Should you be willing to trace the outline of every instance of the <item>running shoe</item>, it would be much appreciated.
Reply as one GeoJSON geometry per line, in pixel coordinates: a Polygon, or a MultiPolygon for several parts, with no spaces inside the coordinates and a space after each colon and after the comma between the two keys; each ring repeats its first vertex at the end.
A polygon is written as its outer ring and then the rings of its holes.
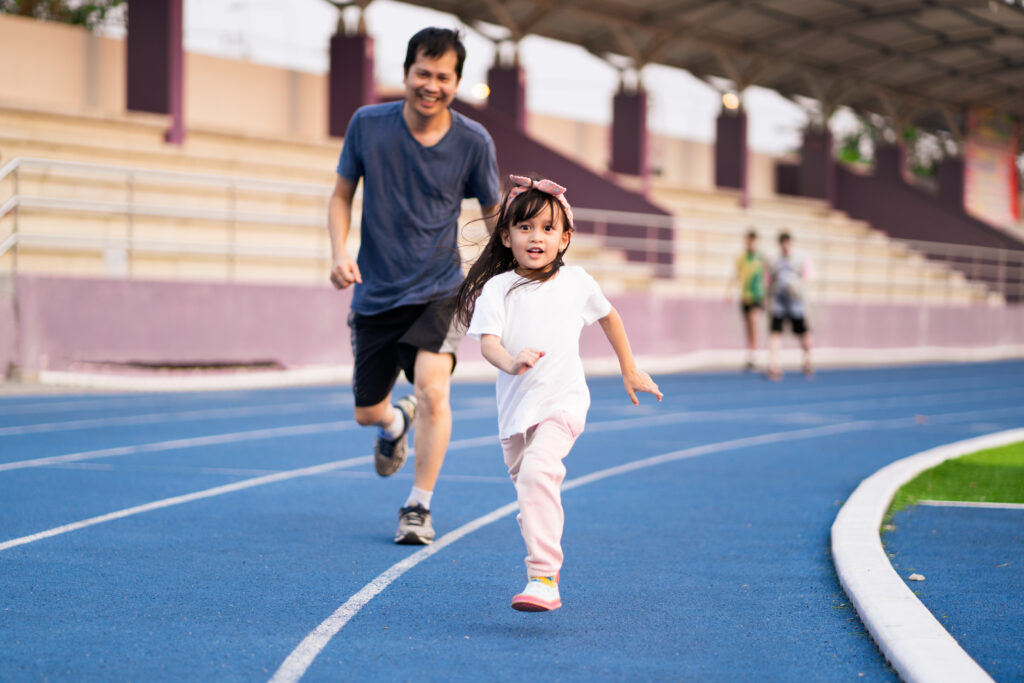
{"type": "Polygon", "coordinates": [[[396,544],[415,545],[429,545],[434,540],[435,534],[432,524],[430,511],[419,504],[401,508],[399,512],[399,520],[398,527],[394,541],[396,544]]]}
{"type": "Polygon", "coordinates": [[[394,406],[403,414],[404,428],[400,436],[395,439],[390,439],[387,433],[381,429],[376,440],[374,448],[374,458],[376,471],[380,476],[385,477],[389,476],[400,470],[406,460],[408,452],[408,435],[414,423],[416,408],[416,398],[411,395],[399,399],[394,406]]]}
{"type": "Polygon", "coordinates": [[[515,610],[529,612],[539,612],[555,610],[561,607],[561,602],[558,587],[558,576],[550,577],[535,577],[531,578],[524,590],[512,599],[511,607],[515,610]]]}

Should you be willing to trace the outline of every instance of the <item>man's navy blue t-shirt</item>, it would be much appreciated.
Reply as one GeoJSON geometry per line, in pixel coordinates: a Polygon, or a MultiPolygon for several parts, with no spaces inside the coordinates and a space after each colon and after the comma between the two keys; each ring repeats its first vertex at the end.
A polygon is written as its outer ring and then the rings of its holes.
{"type": "Polygon", "coordinates": [[[357,260],[363,282],[355,286],[352,309],[361,315],[374,315],[402,306],[433,301],[450,295],[463,280],[457,241],[462,198],[477,197],[484,208],[500,203],[500,193],[493,141],[482,126],[452,110],[451,128],[437,144],[426,148],[413,138],[402,116],[403,101],[364,106],[355,113],[347,130],[336,173],[354,183],[364,178],[361,244],[357,260]]]}

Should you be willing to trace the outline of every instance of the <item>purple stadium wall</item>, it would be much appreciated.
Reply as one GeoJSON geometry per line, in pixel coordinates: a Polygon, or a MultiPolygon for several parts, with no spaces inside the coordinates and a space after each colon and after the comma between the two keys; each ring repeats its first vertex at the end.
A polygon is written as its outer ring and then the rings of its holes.
{"type": "MultiPolygon", "coordinates": [[[[0,361],[14,359],[27,375],[44,370],[95,371],[98,367],[138,363],[188,365],[271,363],[288,368],[352,365],[347,323],[349,293],[318,286],[281,286],[88,279],[22,275],[17,277],[20,323],[15,347],[10,325],[0,326],[0,361]]],[[[856,350],[870,361],[872,350],[902,350],[912,355],[915,349],[955,348],[984,350],[995,347],[1024,347],[1024,307],[930,307],[907,305],[823,304],[813,307],[811,320],[816,347],[832,348],[834,360],[843,360],[842,349],[856,350]]],[[[624,318],[636,355],[671,359],[705,351],[739,350],[741,335],[737,306],[725,302],[633,293],[610,297],[624,318]]],[[[586,329],[580,348],[585,358],[593,360],[614,358],[598,326],[586,329]]],[[[467,340],[460,351],[460,363],[482,362],[477,344],[467,340]]],[[[11,320],[11,306],[0,297],[0,318],[11,320]]],[[[882,354],[876,362],[891,360],[882,354]]]]}

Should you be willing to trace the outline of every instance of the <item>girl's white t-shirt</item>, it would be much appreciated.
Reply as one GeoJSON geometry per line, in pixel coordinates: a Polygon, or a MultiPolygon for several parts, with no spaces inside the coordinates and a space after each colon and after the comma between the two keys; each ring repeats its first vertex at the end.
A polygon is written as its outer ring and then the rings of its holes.
{"type": "Polygon", "coordinates": [[[563,266],[554,278],[544,282],[527,282],[517,287],[524,279],[512,271],[495,276],[485,284],[477,301],[467,335],[478,340],[485,334],[498,335],[504,348],[515,358],[524,347],[546,352],[533,368],[515,377],[499,370],[496,388],[500,438],[506,438],[520,433],[563,410],[585,422],[590,399],[579,351],[579,338],[583,327],[608,315],[612,308],[596,281],[581,267],[563,266]]]}

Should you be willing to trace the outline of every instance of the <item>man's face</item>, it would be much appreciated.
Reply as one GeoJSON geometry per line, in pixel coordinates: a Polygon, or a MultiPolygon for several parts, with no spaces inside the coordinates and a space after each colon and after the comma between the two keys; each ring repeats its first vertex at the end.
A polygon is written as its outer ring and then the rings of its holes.
{"type": "Polygon", "coordinates": [[[425,56],[421,50],[418,54],[416,60],[410,67],[404,79],[405,91],[405,100],[420,117],[431,118],[447,110],[454,98],[459,82],[456,72],[457,56],[453,49],[436,58],[425,56]]]}

